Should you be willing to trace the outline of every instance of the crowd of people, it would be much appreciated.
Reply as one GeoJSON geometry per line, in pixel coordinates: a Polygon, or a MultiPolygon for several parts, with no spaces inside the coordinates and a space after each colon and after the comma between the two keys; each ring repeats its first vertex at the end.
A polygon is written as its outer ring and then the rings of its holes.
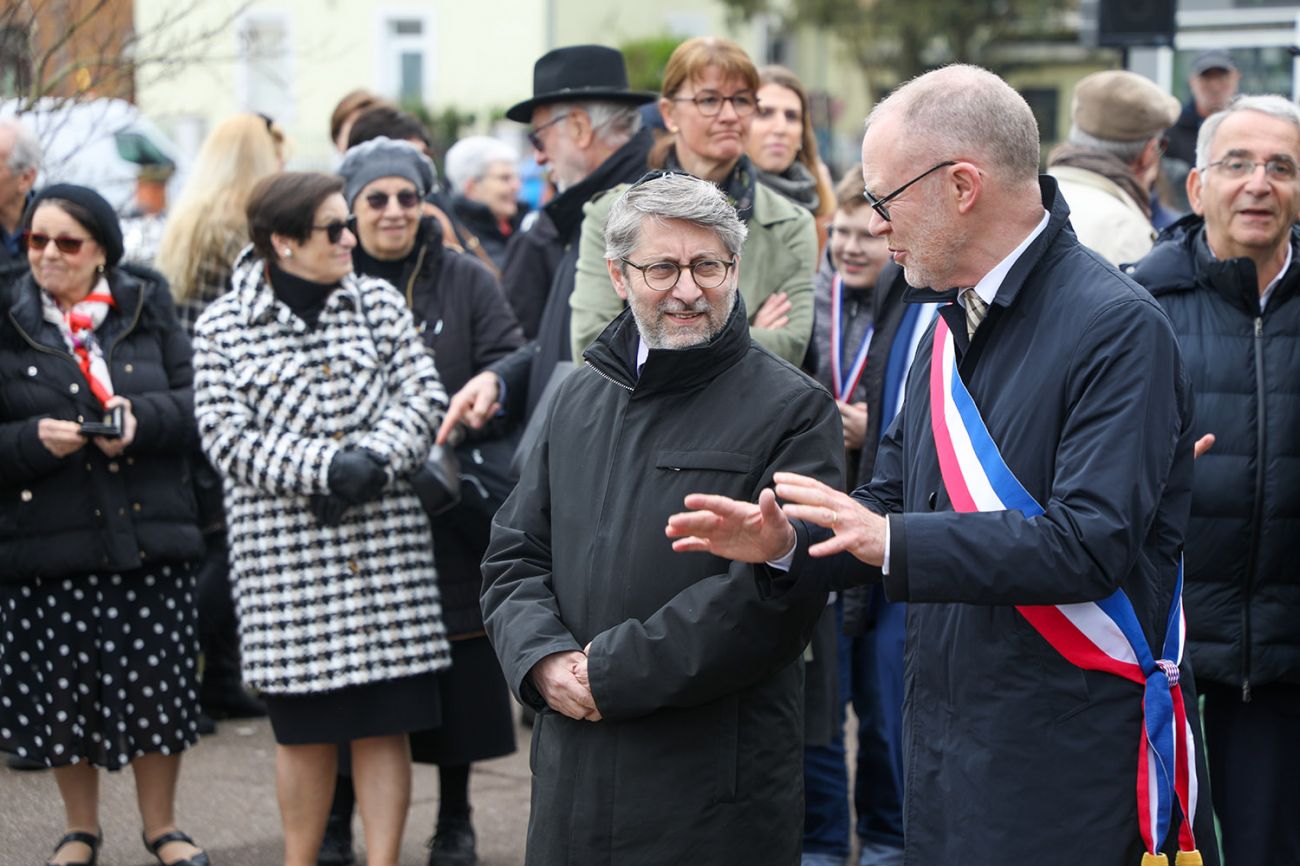
{"type": "Polygon", "coordinates": [[[788,68],[759,66],[733,41],[704,36],[682,42],[665,64],[661,93],[632,90],[621,53],[595,44],[556,48],[535,61],[531,95],[510,108],[549,184],[535,210],[522,200],[518,148],[493,136],[466,136],[439,155],[420,120],[367,90],[346,94],[329,120],[336,171],[288,171],[289,141],[272,117],[238,113],[212,129],[154,250],[125,242],[121,219],[94,189],[58,183],[37,187],[41,146],[19,120],[0,123],[0,741],[14,768],[51,769],[67,817],[48,864],[94,866],[101,844],[97,771],[133,769],[145,847],[165,866],[217,863],[182,828],[173,808],[182,754],[224,718],[269,715],[286,866],[353,865],[358,812],[369,866],[398,864],[415,761],[439,767],[428,866],[477,863],[470,780],[473,764],[515,751],[515,701],[532,728],[528,863],[893,865],[908,862],[1036,862],[1047,852],[1114,866],[1300,862],[1300,742],[1300,583],[1289,571],[1300,409],[1300,108],[1281,95],[1241,95],[1233,56],[1209,51],[1191,64],[1187,105],[1132,71],[1098,71],[1075,86],[1069,136],[1045,158],[1031,108],[1002,78],[975,66],[946,66],[903,84],[871,110],[858,162],[836,177],[819,155],[807,89],[788,68]],[[844,737],[849,707],[856,725],[852,768],[844,737]]]}

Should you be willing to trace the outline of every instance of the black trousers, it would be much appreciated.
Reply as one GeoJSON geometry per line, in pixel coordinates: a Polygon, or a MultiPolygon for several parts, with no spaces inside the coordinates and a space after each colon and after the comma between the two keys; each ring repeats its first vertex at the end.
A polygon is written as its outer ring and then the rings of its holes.
{"type": "Polygon", "coordinates": [[[1300,864],[1300,726],[1300,686],[1274,683],[1253,688],[1250,702],[1243,702],[1240,688],[1207,683],[1198,684],[1205,701],[1203,719],[1213,804],[1221,824],[1224,866],[1263,866],[1267,864],[1300,864]]]}

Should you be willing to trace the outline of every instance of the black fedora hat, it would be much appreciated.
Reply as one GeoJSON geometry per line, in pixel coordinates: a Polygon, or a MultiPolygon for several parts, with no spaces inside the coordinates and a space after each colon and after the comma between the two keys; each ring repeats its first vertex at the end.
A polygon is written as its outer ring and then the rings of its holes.
{"type": "Polygon", "coordinates": [[[629,90],[624,57],[617,49],[596,45],[578,45],[554,49],[541,57],[535,64],[534,73],[533,97],[511,107],[505,114],[508,119],[522,123],[530,123],[533,109],[549,103],[585,100],[617,101],[640,104],[655,100],[659,94],[649,92],[629,90]]]}

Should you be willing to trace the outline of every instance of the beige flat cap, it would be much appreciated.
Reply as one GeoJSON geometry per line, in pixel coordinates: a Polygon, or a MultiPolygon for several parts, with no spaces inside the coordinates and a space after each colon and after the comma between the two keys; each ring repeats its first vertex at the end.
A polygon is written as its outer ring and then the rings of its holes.
{"type": "Polygon", "coordinates": [[[1132,142],[1150,139],[1175,123],[1181,111],[1179,101],[1145,77],[1128,71],[1113,70],[1091,74],[1079,81],[1074,92],[1072,104],[1072,121],[1078,129],[1099,139],[1118,142],[1132,142]]]}

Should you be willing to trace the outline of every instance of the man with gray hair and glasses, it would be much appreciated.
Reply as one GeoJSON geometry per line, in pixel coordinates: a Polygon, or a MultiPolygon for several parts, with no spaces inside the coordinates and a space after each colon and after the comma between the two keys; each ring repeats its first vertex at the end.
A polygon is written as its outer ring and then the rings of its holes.
{"type": "Polygon", "coordinates": [[[40,143],[34,134],[16,118],[0,120],[0,265],[11,262],[20,267],[26,267],[27,257],[21,245],[21,222],[40,168],[42,153],[40,143]]]}
{"type": "Polygon", "coordinates": [[[1197,779],[1204,780],[1191,669],[1181,650],[1180,558],[1191,495],[1193,438],[1190,397],[1174,331],[1152,296],[1080,244],[1068,227],[1069,211],[1052,177],[1038,177],[1039,132],[1028,104],[1002,79],[978,67],[954,65],[922,75],[896,90],[870,113],[862,147],[865,196],[875,211],[868,230],[884,238],[912,287],[911,302],[948,300],[916,352],[902,408],[879,447],[873,480],[849,495],[816,480],[782,472],[756,502],[692,495],[666,526],[677,550],[761,563],[793,553],[790,569],[769,584],[779,596],[880,581],[889,600],[908,602],[904,719],[905,861],[910,864],[1023,864],[1076,860],[1099,866],[1199,866],[1217,863],[1211,810],[1197,807],[1197,779]]]}
{"type": "Polygon", "coordinates": [[[495,518],[485,561],[482,601],[486,628],[515,696],[539,712],[533,731],[533,787],[528,839],[529,864],[797,864],[802,830],[802,653],[827,596],[765,597],[758,588],[790,563],[750,565],[711,554],[679,557],[662,532],[667,518],[693,489],[752,501],[779,471],[798,472],[838,486],[842,472],[842,436],[835,402],[821,386],[753,341],[738,286],[744,275],[740,253],[747,229],[718,187],[692,176],[654,172],[618,197],[606,228],[606,257],[611,283],[629,305],[585,352],[586,363],[562,382],[516,489],[495,518]]]}
{"type": "Polygon", "coordinates": [[[1300,208],[1300,109],[1284,96],[1242,96],[1202,123],[1187,187],[1193,214],[1175,223],[1130,274],[1162,303],[1177,333],[1195,396],[1195,426],[1198,434],[1213,434],[1216,443],[1197,463],[1185,557],[1188,640],[1204,708],[1204,724],[1214,806],[1220,820],[1227,864],[1300,863],[1300,795],[1294,783],[1300,772],[1300,540],[1295,518],[1300,512],[1300,288],[1300,233],[1295,224],[1300,208]]]}

